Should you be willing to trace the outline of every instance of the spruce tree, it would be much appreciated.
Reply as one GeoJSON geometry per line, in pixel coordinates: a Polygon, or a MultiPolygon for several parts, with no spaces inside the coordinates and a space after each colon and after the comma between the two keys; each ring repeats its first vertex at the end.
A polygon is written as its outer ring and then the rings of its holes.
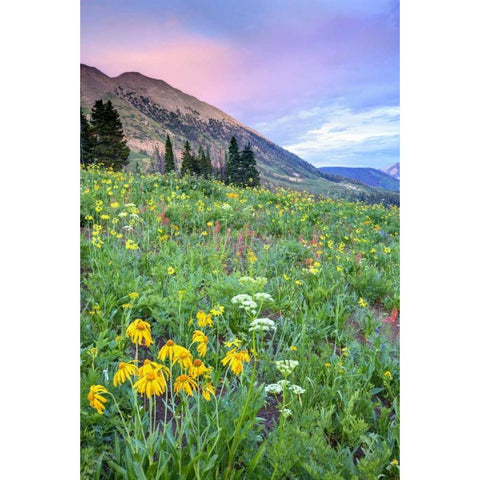
{"type": "Polygon", "coordinates": [[[187,139],[185,143],[183,153],[182,151],[182,156],[181,175],[183,176],[188,175],[192,175],[196,173],[195,159],[192,153],[190,144],[187,139]]]}
{"type": "Polygon", "coordinates": [[[95,150],[95,162],[102,164],[107,167],[111,167],[115,170],[119,170],[128,163],[128,158],[130,151],[127,145],[119,115],[109,99],[104,105],[103,100],[97,100],[92,110],[91,120],[94,134],[96,139],[95,150]]]}
{"type": "Polygon", "coordinates": [[[165,160],[164,171],[165,173],[174,172],[175,170],[175,163],[172,144],[171,140],[168,134],[167,133],[167,137],[165,145],[165,160]]]}
{"type": "Polygon", "coordinates": [[[197,158],[198,160],[198,167],[199,173],[202,177],[207,178],[211,177],[213,172],[212,164],[210,159],[210,155],[206,153],[202,146],[199,147],[197,158]]]}
{"type": "Polygon", "coordinates": [[[248,143],[241,152],[240,157],[240,168],[239,177],[241,178],[240,183],[244,186],[248,186],[255,187],[260,185],[260,176],[256,166],[256,160],[250,143],[248,143]]]}
{"type": "Polygon", "coordinates": [[[83,112],[81,110],[81,120],[80,143],[80,162],[84,165],[88,165],[94,163],[95,157],[95,139],[92,128],[83,112]]]}
{"type": "Polygon", "coordinates": [[[231,183],[238,184],[239,180],[238,170],[239,168],[240,157],[238,144],[235,136],[232,136],[228,150],[228,155],[226,161],[226,182],[227,184],[231,183]]]}

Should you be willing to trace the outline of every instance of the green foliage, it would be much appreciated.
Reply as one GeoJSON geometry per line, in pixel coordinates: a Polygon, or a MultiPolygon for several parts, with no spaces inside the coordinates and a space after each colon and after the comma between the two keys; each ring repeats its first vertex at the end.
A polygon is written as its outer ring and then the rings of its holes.
{"type": "Polygon", "coordinates": [[[255,479],[359,479],[399,478],[399,351],[394,325],[381,321],[399,307],[399,208],[320,198],[292,191],[242,188],[198,177],[109,171],[92,166],[81,170],[81,434],[83,478],[115,478],[255,479]],[[127,326],[138,317],[150,323],[154,343],[148,348],[139,346],[139,358],[155,358],[168,338],[195,351],[192,341],[199,311],[208,312],[220,304],[225,312],[213,318],[213,326],[205,328],[210,342],[204,363],[213,367],[211,381],[216,387],[216,395],[208,403],[200,396],[177,398],[164,423],[164,410],[159,410],[158,431],[149,432],[149,402],[138,395],[136,407],[128,383],[115,388],[112,383],[118,364],[135,358],[135,347],[125,334],[127,326]],[[235,337],[246,344],[252,358],[239,378],[226,371],[221,362],[229,348],[224,344],[235,337]],[[268,393],[264,387],[283,380],[275,361],[294,360],[300,362],[286,380],[306,391],[298,395],[288,389],[279,394],[268,393]],[[110,395],[103,416],[90,407],[87,395],[91,385],[102,384],[113,394],[124,417],[124,426],[110,395]],[[253,314],[231,300],[238,295],[254,295],[267,292],[273,300],[258,302],[253,314]],[[273,320],[276,330],[252,333],[249,329],[254,317],[273,320]],[[282,419],[279,408],[290,408],[292,414],[282,419]]]}
{"type": "Polygon", "coordinates": [[[167,133],[167,136],[165,146],[165,156],[164,173],[174,172],[175,170],[175,161],[173,151],[172,143],[169,135],[167,133]]]}
{"type": "Polygon", "coordinates": [[[119,170],[128,163],[128,158],[130,151],[127,145],[119,115],[109,99],[105,104],[101,99],[96,101],[91,113],[91,118],[92,132],[95,139],[95,144],[93,154],[94,162],[102,165],[106,167],[110,167],[115,170],[119,170]]]}

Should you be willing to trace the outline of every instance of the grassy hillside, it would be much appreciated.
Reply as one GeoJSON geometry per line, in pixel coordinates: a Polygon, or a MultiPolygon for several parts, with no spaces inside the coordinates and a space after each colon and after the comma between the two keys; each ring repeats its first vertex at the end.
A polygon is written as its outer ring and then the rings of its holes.
{"type": "Polygon", "coordinates": [[[81,173],[81,478],[127,479],[294,479],[399,478],[399,363],[398,354],[399,264],[399,208],[329,199],[287,190],[235,189],[213,181],[92,169],[81,173]]]}

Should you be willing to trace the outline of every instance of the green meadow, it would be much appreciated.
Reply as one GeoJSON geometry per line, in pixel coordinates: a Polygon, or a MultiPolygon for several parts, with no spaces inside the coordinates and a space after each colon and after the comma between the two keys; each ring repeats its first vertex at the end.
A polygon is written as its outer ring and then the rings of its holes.
{"type": "Polygon", "coordinates": [[[326,479],[398,479],[400,464],[399,439],[399,207],[376,204],[371,205],[280,189],[238,188],[194,177],[118,172],[91,168],[81,170],[81,479],[326,479]]]}

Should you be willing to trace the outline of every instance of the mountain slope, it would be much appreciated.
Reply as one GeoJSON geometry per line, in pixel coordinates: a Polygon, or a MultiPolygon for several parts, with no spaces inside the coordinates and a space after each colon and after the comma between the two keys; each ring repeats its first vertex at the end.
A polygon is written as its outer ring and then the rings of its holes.
{"type": "Polygon", "coordinates": [[[390,176],[399,180],[400,178],[400,163],[398,162],[390,166],[382,168],[381,171],[390,176]]]}
{"type": "Polygon", "coordinates": [[[135,152],[153,153],[156,143],[162,153],[167,133],[171,136],[174,146],[174,152],[178,162],[184,142],[188,139],[195,150],[201,145],[210,149],[212,160],[217,166],[223,160],[231,138],[234,134],[241,146],[250,142],[255,153],[260,171],[263,177],[273,180],[277,179],[291,183],[300,183],[307,179],[316,179],[320,182],[324,182],[317,173],[315,167],[270,141],[259,133],[218,109],[172,87],[163,81],[150,78],[135,72],[124,73],[112,79],[93,67],[81,65],[81,105],[88,113],[97,99],[111,100],[119,112],[129,147],[135,152]]]}
{"type": "Polygon", "coordinates": [[[356,180],[371,187],[394,191],[399,191],[400,188],[398,180],[377,169],[371,168],[332,167],[323,167],[318,170],[323,173],[340,176],[349,179],[356,180]]]}

